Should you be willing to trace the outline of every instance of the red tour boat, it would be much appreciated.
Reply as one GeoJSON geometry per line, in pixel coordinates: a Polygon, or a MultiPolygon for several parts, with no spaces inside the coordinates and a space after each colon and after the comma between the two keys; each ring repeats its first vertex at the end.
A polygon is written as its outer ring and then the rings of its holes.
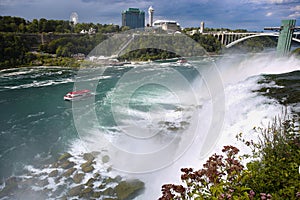
{"type": "Polygon", "coordinates": [[[93,96],[93,95],[90,90],[84,89],[86,90],[80,90],[67,93],[64,97],[64,100],[69,101],[79,100],[89,97],[93,96]]]}

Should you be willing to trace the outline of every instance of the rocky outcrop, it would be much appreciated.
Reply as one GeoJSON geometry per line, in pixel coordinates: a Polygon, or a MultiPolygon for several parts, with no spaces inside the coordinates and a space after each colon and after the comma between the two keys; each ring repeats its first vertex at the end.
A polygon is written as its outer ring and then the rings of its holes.
{"type": "Polygon", "coordinates": [[[124,177],[119,176],[111,177],[106,173],[112,170],[109,166],[99,169],[98,161],[101,163],[109,163],[109,157],[105,155],[100,155],[97,157],[95,153],[87,153],[75,156],[68,153],[64,153],[53,163],[45,166],[40,169],[33,169],[29,168],[27,172],[24,176],[8,178],[5,182],[5,187],[0,188],[0,199],[47,199],[47,198],[68,200],[69,199],[98,199],[100,198],[108,200],[114,199],[123,200],[128,200],[140,194],[144,187],[144,183],[138,180],[124,180],[124,177]],[[96,159],[100,157],[100,161],[96,159]],[[54,187],[53,185],[58,185],[54,187]]]}

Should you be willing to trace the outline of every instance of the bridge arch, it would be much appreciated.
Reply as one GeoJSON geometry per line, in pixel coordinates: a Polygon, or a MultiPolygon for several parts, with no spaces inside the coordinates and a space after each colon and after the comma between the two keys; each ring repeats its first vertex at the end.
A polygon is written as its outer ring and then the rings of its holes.
{"type": "MultiPolygon", "coordinates": [[[[256,37],[269,36],[275,37],[279,37],[279,34],[273,33],[261,33],[254,35],[250,35],[239,39],[226,45],[226,46],[224,47],[229,48],[245,40],[256,37]]],[[[296,38],[292,38],[292,40],[300,43],[300,39],[296,38]]]]}

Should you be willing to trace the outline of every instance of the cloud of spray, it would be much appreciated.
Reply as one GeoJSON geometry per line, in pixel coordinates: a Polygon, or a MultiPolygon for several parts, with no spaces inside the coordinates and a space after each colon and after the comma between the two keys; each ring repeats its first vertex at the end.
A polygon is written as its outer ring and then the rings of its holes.
{"type": "MultiPolygon", "coordinates": [[[[178,106],[183,107],[187,105],[199,105],[198,98],[200,91],[194,91],[190,81],[186,78],[178,71],[166,65],[163,69],[153,67],[150,71],[148,67],[139,66],[128,71],[121,77],[115,87],[111,104],[111,108],[114,120],[121,134],[118,140],[108,140],[102,130],[94,132],[91,138],[91,133],[87,133],[87,128],[92,124],[96,124],[98,119],[96,112],[91,112],[86,115],[82,115],[87,105],[93,105],[94,99],[78,102],[73,102],[73,114],[76,127],[79,134],[82,140],[86,140],[87,147],[91,150],[97,151],[106,150],[113,168],[122,171],[133,173],[142,173],[154,171],[165,167],[175,162],[183,155],[198,136],[200,120],[197,112],[193,112],[191,122],[188,130],[172,134],[165,137],[161,130],[149,130],[149,128],[136,123],[132,120],[127,119],[130,114],[125,115],[121,112],[130,112],[129,106],[133,95],[138,89],[146,85],[153,84],[157,84],[168,89],[177,101],[178,106]],[[157,146],[157,140],[163,141],[160,146],[157,146]],[[166,72],[166,76],[159,76],[166,72]]],[[[169,34],[157,29],[141,29],[118,34],[98,45],[89,55],[91,63],[88,67],[84,66],[79,72],[75,84],[75,89],[88,89],[95,91],[98,85],[97,81],[94,77],[100,77],[105,71],[112,57],[118,57],[134,50],[149,48],[165,50],[187,58],[198,56],[207,56],[206,52],[200,45],[190,38],[182,34],[169,34]],[[88,79],[93,81],[84,81],[88,79]]],[[[218,137],[222,125],[224,109],[224,104],[223,85],[218,71],[215,65],[212,65],[208,72],[214,74],[214,79],[206,78],[208,73],[197,72],[201,75],[203,86],[212,99],[211,104],[212,114],[208,118],[207,122],[211,125],[201,137],[203,142],[198,148],[205,154],[214,144],[218,137]]],[[[156,118],[158,111],[162,105],[156,104],[148,112],[148,118],[153,124],[157,124],[167,118],[168,113],[161,112],[161,117],[156,118]]]]}
{"type": "MultiPolygon", "coordinates": [[[[252,91],[257,82],[257,78],[249,79],[261,74],[283,73],[300,69],[299,61],[294,58],[277,58],[273,56],[250,56],[246,55],[242,56],[225,55],[222,59],[218,60],[216,64],[212,62],[208,67],[188,59],[199,74],[195,81],[188,80],[177,71],[167,66],[158,68],[154,64],[151,69],[142,66],[134,67],[123,75],[119,80],[112,94],[111,108],[117,127],[121,134],[118,140],[110,140],[103,129],[95,128],[91,131],[90,127],[98,123],[98,116],[94,111],[86,113],[88,105],[95,105],[95,98],[84,101],[73,102],[73,114],[77,131],[88,151],[100,151],[105,150],[110,157],[110,164],[117,170],[134,174],[134,176],[146,181],[146,188],[145,195],[150,199],[158,198],[161,185],[168,182],[179,182],[180,168],[189,166],[198,167],[207,157],[213,151],[232,141],[239,128],[253,126],[248,121],[255,118],[257,123],[264,118],[273,117],[278,105],[271,102],[270,106],[264,106],[270,103],[266,98],[258,97],[253,98],[252,91]],[[132,120],[125,119],[131,115],[129,105],[136,91],[140,88],[152,84],[157,84],[166,88],[179,106],[184,107],[188,105],[200,105],[201,109],[193,110],[189,128],[182,132],[175,133],[169,138],[161,135],[161,130],[150,130],[132,120]],[[161,146],[157,146],[156,141],[163,141],[161,146]],[[159,74],[169,75],[160,77],[159,74]],[[231,120],[235,117],[241,119],[231,120]],[[130,112],[122,116],[124,112],[130,112]],[[167,68],[168,73],[164,74],[167,68]],[[227,133],[233,130],[234,133],[227,133]],[[240,115],[240,111],[245,113],[240,115]]],[[[153,30],[136,30],[116,35],[98,45],[89,55],[91,64],[79,71],[75,85],[76,89],[88,89],[95,91],[98,85],[97,77],[101,77],[109,65],[111,57],[122,55],[133,50],[145,48],[155,48],[169,51],[188,58],[195,56],[209,57],[200,45],[182,35],[152,34],[153,30]]],[[[158,103],[154,103],[146,115],[151,123],[157,123],[167,118],[167,114],[158,103]]],[[[180,117],[184,116],[183,112],[179,112],[180,117]]]]}

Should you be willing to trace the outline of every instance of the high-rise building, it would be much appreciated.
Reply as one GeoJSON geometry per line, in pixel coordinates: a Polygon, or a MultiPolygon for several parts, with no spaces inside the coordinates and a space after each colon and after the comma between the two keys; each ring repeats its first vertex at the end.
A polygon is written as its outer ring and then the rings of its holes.
{"type": "Polygon", "coordinates": [[[204,27],[205,23],[202,21],[200,24],[200,28],[199,32],[202,33],[204,33],[204,27]]]}
{"type": "Polygon", "coordinates": [[[129,8],[129,9],[122,12],[122,26],[127,26],[131,28],[132,29],[136,28],[140,28],[145,27],[145,12],[140,10],[137,8],[129,8]]]}
{"type": "Polygon", "coordinates": [[[153,16],[154,10],[152,6],[150,6],[148,10],[149,20],[148,22],[150,27],[154,26],[153,25],[153,16]]]}

